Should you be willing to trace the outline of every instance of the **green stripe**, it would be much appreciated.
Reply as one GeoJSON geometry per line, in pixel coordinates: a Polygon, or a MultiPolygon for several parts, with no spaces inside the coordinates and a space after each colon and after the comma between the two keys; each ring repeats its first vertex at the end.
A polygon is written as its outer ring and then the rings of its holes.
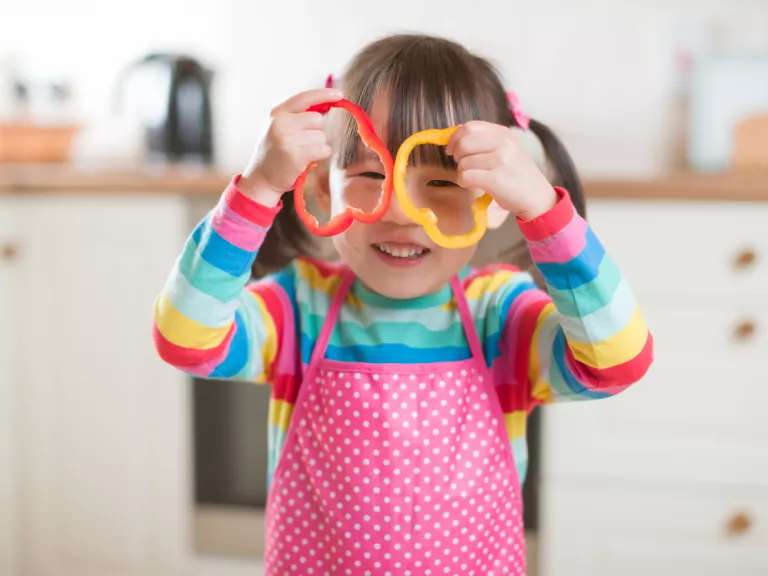
{"type": "Polygon", "coordinates": [[[621,272],[612,258],[607,253],[600,264],[597,277],[588,283],[571,290],[560,290],[548,285],[548,291],[560,313],[569,316],[578,318],[585,316],[603,308],[611,302],[622,278],[621,272]]]}
{"type": "Polygon", "coordinates": [[[250,270],[246,271],[241,277],[235,277],[209,264],[200,257],[197,244],[190,237],[185,245],[183,252],[178,262],[178,266],[181,273],[194,288],[225,303],[232,301],[238,296],[250,278],[250,270]]]}

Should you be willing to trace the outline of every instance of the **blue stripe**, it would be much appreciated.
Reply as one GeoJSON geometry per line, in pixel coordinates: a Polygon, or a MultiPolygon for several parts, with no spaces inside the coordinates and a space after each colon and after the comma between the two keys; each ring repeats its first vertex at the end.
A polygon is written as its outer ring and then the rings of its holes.
{"type": "Polygon", "coordinates": [[[499,312],[502,327],[505,325],[509,309],[516,298],[517,298],[522,294],[528,291],[539,290],[538,286],[532,282],[522,282],[518,284],[504,296],[499,312]]]}
{"type": "MultiPolygon", "coordinates": [[[[490,367],[495,359],[509,352],[501,349],[500,341],[502,337],[508,313],[511,306],[515,299],[525,292],[539,289],[537,285],[528,281],[515,284],[513,288],[504,296],[499,311],[500,323],[497,330],[492,334],[486,335],[483,343],[486,365],[490,367]]],[[[475,325],[479,335],[483,334],[483,326],[475,325]]],[[[488,323],[492,320],[491,316],[492,310],[487,311],[488,323]]]]}
{"type": "Polygon", "coordinates": [[[604,247],[589,227],[586,234],[587,242],[582,252],[566,263],[537,263],[538,268],[548,284],[559,290],[572,290],[590,282],[597,277],[599,268],[605,254],[604,247]]]}
{"type": "Polygon", "coordinates": [[[295,260],[290,266],[270,275],[269,278],[282,288],[292,306],[294,319],[294,334],[301,334],[301,318],[299,312],[299,306],[296,295],[296,277],[295,260]]]}
{"type": "Polygon", "coordinates": [[[192,235],[193,241],[198,245],[201,258],[208,263],[233,276],[237,277],[249,270],[258,252],[250,252],[235,246],[219,235],[211,225],[210,216],[198,224],[192,235]]]}
{"type": "Polygon", "coordinates": [[[566,362],[566,340],[564,332],[560,329],[557,333],[554,340],[552,353],[557,367],[561,373],[565,383],[571,392],[575,395],[587,398],[596,399],[601,399],[610,397],[611,395],[607,393],[589,390],[579,383],[568,368],[566,362]]]}
{"type": "Polygon", "coordinates": [[[242,276],[236,278],[203,260],[199,256],[197,245],[189,238],[178,264],[180,272],[194,288],[222,302],[227,303],[237,298],[250,277],[250,271],[246,271],[242,276]]]}
{"type": "Polygon", "coordinates": [[[244,319],[240,312],[236,312],[235,317],[236,329],[231,342],[226,358],[213,371],[210,376],[212,378],[231,378],[243,369],[248,359],[248,337],[244,319]]]}
{"type": "MultiPolygon", "coordinates": [[[[344,362],[358,362],[378,364],[396,363],[403,364],[416,364],[455,361],[465,360],[471,357],[471,353],[468,347],[444,347],[431,349],[413,348],[399,344],[382,344],[375,346],[353,346],[341,347],[328,345],[324,358],[344,362]]],[[[309,364],[315,342],[302,332],[301,342],[302,360],[303,364],[309,364]]]]}

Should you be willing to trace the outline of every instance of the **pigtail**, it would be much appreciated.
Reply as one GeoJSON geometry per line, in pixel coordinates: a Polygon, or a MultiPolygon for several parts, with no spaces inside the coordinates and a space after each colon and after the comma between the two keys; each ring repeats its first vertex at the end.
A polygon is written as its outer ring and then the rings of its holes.
{"type": "Polygon", "coordinates": [[[260,248],[252,267],[252,276],[257,279],[281,269],[298,257],[305,256],[311,257],[315,251],[315,243],[314,238],[299,218],[295,206],[294,195],[292,191],[284,194],[282,198],[283,207],[276,217],[260,248]]]}
{"type": "Polygon", "coordinates": [[[586,217],[586,203],[582,185],[573,161],[561,141],[550,128],[538,121],[531,119],[529,123],[529,129],[539,139],[548,161],[556,173],[553,184],[561,187],[568,191],[577,213],[582,217],[586,217]]]}

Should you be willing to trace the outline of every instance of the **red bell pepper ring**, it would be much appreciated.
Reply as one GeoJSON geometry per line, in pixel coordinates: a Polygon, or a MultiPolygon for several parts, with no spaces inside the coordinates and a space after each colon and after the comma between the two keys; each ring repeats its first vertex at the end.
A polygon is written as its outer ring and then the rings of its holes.
{"type": "Polygon", "coordinates": [[[365,223],[373,223],[379,220],[389,208],[393,189],[393,171],[394,161],[388,149],[378,136],[369,117],[362,108],[344,98],[337,101],[320,104],[311,107],[306,110],[325,114],[332,108],[336,107],[345,109],[351,114],[358,124],[358,132],[364,144],[375,152],[381,160],[385,171],[385,177],[379,202],[372,212],[367,213],[355,207],[347,206],[342,213],[338,214],[323,226],[319,226],[317,219],[307,211],[303,193],[303,188],[309,173],[316,163],[311,163],[297,179],[294,185],[294,192],[295,204],[298,215],[310,231],[319,236],[332,236],[342,233],[351,227],[355,220],[365,223]]]}

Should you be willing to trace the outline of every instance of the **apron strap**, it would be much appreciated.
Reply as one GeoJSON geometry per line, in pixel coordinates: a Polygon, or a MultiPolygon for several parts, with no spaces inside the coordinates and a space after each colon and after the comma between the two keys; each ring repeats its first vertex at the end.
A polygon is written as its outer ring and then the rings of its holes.
{"type": "MultiPolygon", "coordinates": [[[[355,279],[354,273],[348,269],[343,276],[341,282],[333,296],[328,313],[324,321],[319,335],[314,347],[310,362],[312,364],[318,361],[324,357],[331,336],[336,324],[342,305],[355,279]]],[[[470,310],[462,283],[458,276],[454,276],[450,282],[453,294],[456,301],[465,334],[467,338],[472,356],[477,360],[484,363],[484,354],[470,310]]]]}
{"type": "Polygon", "coordinates": [[[456,301],[465,333],[469,344],[470,350],[474,359],[484,364],[485,358],[483,350],[467,300],[464,288],[462,282],[458,276],[454,276],[450,282],[454,297],[456,301]]]}
{"type": "Polygon", "coordinates": [[[355,278],[351,270],[347,270],[342,277],[341,281],[333,297],[326,317],[324,321],[319,335],[314,347],[310,362],[310,366],[324,357],[329,341],[339,315],[340,310],[353,282],[355,278]]]}

